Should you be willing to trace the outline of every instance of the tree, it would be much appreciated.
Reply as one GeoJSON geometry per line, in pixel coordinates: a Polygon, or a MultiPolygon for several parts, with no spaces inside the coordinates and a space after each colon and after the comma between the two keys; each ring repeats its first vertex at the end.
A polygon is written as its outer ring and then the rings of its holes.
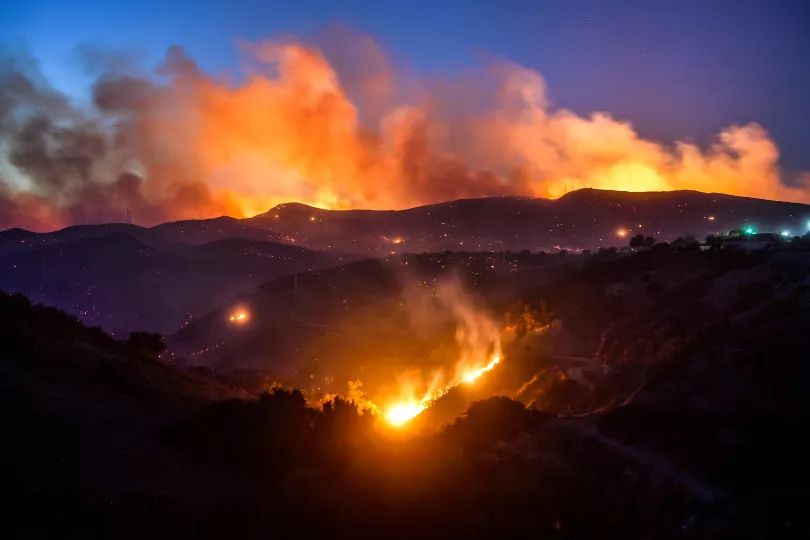
{"type": "Polygon", "coordinates": [[[656,240],[650,236],[645,237],[644,235],[638,234],[631,238],[629,242],[629,246],[633,249],[646,249],[651,247],[655,244],[656,240]]]}
{"type": "Polygon", "coordinates": [[[722,237],[715,235],[708,235],[705,239],[705,244],[712,250],[716,250],[721,248],[722,244],[722,237]]]}
{"type": "Polygon", "coordinates": [[[165,342],[160,334],[140,331],[131,332],[125,344],[130,349],[140,354],[153,358],[157,358],[166,348],[165,342]]]}
{"type": "Polygon", "coordinates": [[[694,237],[690,236],[684,237],[679,237],[672,241],[671,246],[679,251],[695,250],[699,248],[699,243],[694,237]]]}

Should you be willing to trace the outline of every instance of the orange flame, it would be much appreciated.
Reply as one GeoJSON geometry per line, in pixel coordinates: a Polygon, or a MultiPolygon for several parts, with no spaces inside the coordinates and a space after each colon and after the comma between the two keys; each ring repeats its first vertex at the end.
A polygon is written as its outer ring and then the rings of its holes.
{"type": "Polygon", "coordinates": [[[410,401],[401,402],[392,406],[386,411],[385,416],[386,421],[393,426],[398,427],[411,420],[425,410],[429,405],[425,403],[417,402],[412,400],[410,401]]]}
{"type": "Polygon", "coordinates": [[[488,363],[483,366],[466,370],[450,383],[429,391],[420,399],[410,398],[391,404],[385,411],[384,417],[389,424],[395,427],[402,426],[423,412],[452,389],[462,384],[472,384],[483,375],[491,371],[501,360],[501,354],[496,352],[491,358],[488,363]]]}
{"type": "Polygon", "coordinates": [[[500,354],[495,353],[491,359],[488,364],[480,368],[475,369],[467,371],[462,377],[463,382],[470,384],[476,381],[479,377],[488,372],[492,370],[495,366],[499,364],[501,360],[500,354]]]}
{"type": "Polygon", "coordinates": [[[240,325],[246,324],[250,320],[250,315],[249,311],[243,308],[238,308],[229,315],[228,320],[230,323],[240,325]]]}

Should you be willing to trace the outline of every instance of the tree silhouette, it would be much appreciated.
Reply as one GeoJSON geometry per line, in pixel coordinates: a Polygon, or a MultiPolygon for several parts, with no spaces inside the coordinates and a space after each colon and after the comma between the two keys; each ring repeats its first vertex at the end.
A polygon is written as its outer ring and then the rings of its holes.
{"type": "Polygon", "coordinates": [[[130,333],[125,345],[131,350],[148,357],[153,358],[157,358],[166,348],[163,338],[160,334],[148,332],[137,331],[130,333]]]}
{"type": "Polygon", "coordinates": [[[629,242],[629,246],[634,249],[644,249],[652,247],[656,241],[654,237],[638,234],[631,238],[629,242]]]}

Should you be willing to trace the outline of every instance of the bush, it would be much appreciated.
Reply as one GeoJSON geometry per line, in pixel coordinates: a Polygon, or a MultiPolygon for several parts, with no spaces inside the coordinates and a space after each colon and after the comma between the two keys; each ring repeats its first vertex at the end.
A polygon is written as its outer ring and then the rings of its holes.
{"type": "Polygon", "coordinates": [[[140,331],[129,333],[129,336],[125,344],[127,348],[139,354],[152,358],[157,358],[166,348],[163,338],[160,334],[140,331]]]}

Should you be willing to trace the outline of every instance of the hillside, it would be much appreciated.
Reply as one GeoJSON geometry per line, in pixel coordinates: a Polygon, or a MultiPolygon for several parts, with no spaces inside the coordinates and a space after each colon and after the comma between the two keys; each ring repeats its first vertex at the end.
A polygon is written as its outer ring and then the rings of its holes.
{"type": "Polygon", "coordinates": [[[166,248],[178,244],[201,244],[226,239],[237,238],[273,242],[281,241],[278,235],[266,230],[258,230],[234,218],[224,216],[212,219],[171,222],[148,228],[126,223],[118,223],[83,225],[76,225],[50,232],[38,233],[17,228],[0,232],[0,255],[78,241],[89,240],[115,234],[126,234],[149,246],[166,248]]]}
{"type": "Polygon", "coordinates": [[[234,533],[246,538],[265,538],[269,523],[273,532],[287,536],[300,530],[302,518],[314,536],[352,537],[358,534],[398,531],[412,536],[429,530],[443,535],[462,530],[467,537],[486,537],[503,528],[552,534],[561,529],[578,537],[586,532],[581,520],[613,532],[663,531],[699,508],[675,485],[630,478],[620,472],[635,465],[503,397],[478,403],[446,430],[423,437],[405,438],[379,429],[373,418],[338,400],[319,409],[311,408],[297,391],[278,390],[255,399],[241,389],[166,364],[149,350],[115,340],[54,309],[31,305],[25,298],[0,294],[0,333],[5,353],[0,359],[0,417],[11,436],[4,445],[5,487],[12,492],[6,529],[10,537],[45,538],[66,533],[115,538],[169,537],[220,538],[234,533]],[[624,516],[651,494],[668,501],[681,501],[683,509],[649,509],[643,523],[616,524],[605,518],[605,510],[624,516]],[[524,459],[522,447],[528,444],[561,455],[562,459],[524,459]],[[571,487],[584,477],[592,478],[587,494],[577,496],[571,487]],[[511,478],[527,477],[544,476],[544,490],[511,478]],[[620,485],[626,497],[615,501],[608,493],[620,485]],[[424,498],[446,500],[441,507],[422,504],[424,498]],[[492,450],[501,456],[492,462],[492,450]],[[496,513],[484,519],[484,510],[496,513]]]}
{"type": "Polygon", "coordinates": [[[690,234],[700,239],[709,234],[750,225],[757,228],[803,234],[810,219],[810,206],[690,191],[645,193],[579,190],[556,200],[508,197],[461,200],[398,211],[322,210],[299,204],[284,204],[256,217],[240,220],[226,217],[168,223],[149,228],[128,224],[80,225],[45,234],[13,229],[0,233],[0,290],[23,293],[40,302],[54,305],[113,332],[122,333],[138,328],[171,333],[192,319],[275,277],[327,267],[362,256],[385,257],[399,253],[501,251],[580,249],[626,244],[628,237],[639,232],[663,240],[690,234]]]}
{"type": "Polygon", "coordinates": [[[591,255],[445,254],[370,260],[299,275],[297,288],[290,277],[270,282],[250,296],[253,326],[229,327],[219,310],[180,331],[173,344],[226,343],[206,358],[221,374],[216,378],[199,369],[187,371],[135,343],[122,343],[53,309],[33,306],[20,297],[0,296],[3,412],[15,435],[7,449],[15,494],[13,530],[30,537],[70,528],[103,536],[177,535],[212,538],[235,533],[251,538],[265,535],[267,523],[284,536],[300,530],[302,518],[313,535],[438,534],[487,539],[498,532],[554,538],[714,538],[802,537],[808,528],[802,497],[808,476],[803,428],[807,409],[806,366],[810,245],[802,238],[771,252],[677,250],[668,245],[632,254],[604,253],[591,255]],[[420,433],[391,432],[340,399],[312,409],[304,398],[329,380],[359,374],[372,394],[376,372],[431,358],[437,339],[453,334],[453,323],[419,327],[400,311],[404,291],[454,272],[465,287],[476,286],[479,305],[512,327],[503,365],[473,387],[448,393],[424,416],[441,415],[442,429],[420,433]],[[272,370],[276,362],[296,361],[276,373],[295,377],[303,392],[277,390],[258,399],[227,380],[244,355],[272,370]],[[59,509],[46,520],[35,519],[43,505],[59,509]]]}
{"type": "Polygon", "coordinates": [[[269,279],[290,273],[328,266],[339,262],[339,257],[285,244],[237,237],[200,244],[180,243],[147,243],[124,231],[101,236],[62,234],[73,240],[46,241],[41,247],[23,249],[0,257],[0,289],[24,294],[35,301],[65,309],[87,323],[100,326],[119,335],[138,329],[170,333],[196,316],[202,314],[269,279]]]}
{"type": "Polygon", "coordinates": [[[324,210],[297,203],[283,204],[255,217],[238,220],[226,217],[168,223],[149,228],[125,224],[89,225],[76,226],[49,233],[34,233],[17,229],[0,232],[0,254],[52,244],[123,232],[149,245],[158,247],[176,243],[198,244],[222,239],[235,238],[291,243],[319,250],[380,256],[406,252],[433,252],[445,250],[513,250],[593,249],[603,246],[624,245],[627,239],[616,235],[619,229],[667,240],[690,234],[699,239],[750,224],[764,231],[788,231],[799,236],[807,230],[810,213],[808,205],[692,191],[680,191],[640,193],[584,189],[569,193],[556,200],[520,197],[500,197],[460,200],[396,211],[350,210],[324,210]]]}
{"type": "Polygon", "coordinates": [[[810,219],[810,206],[726,195],[686,191],[638,193],[582,189],[556,200],[510,197],[459,200],[400,211],[322,210],[298,204],[281,205],[261,215],[245,220],[255,227],[274,231],[309,247],[384,255],[394,252],[432,252],[446,250],[475,251],[585,249],[625,244],[627,239],[616,235],[619,230],[653,236],[661,240],[670,240],[678,236],[691,235],[701,239],[708,235],[740,228],[745,224],[772,231],[790,230],[794,234],[804,234],[810,219]]]}
{"type": "Polygon", "coordinates": [[[483,253],[459,253],[390,256],[382,259],[370,259],[271,281],[193,322],[170,337],[170,352],[191,365],[203,365],[218,369],[248,368],[268,371],[290,384],[309,387],[320,392],[345,392],[347,381],[361,378],[368,387],[385,393],[385,384],[396,383],[396,375],[416,362],[442,364],[448,351],[438,354],[437,348],[452,347],[455,321],[446,308],[433,305],[436,288],[448,284],[464,299],[499,305],[519,296],[520,292],[548,280],[582,264],[584,259],[574,255],[483,253]],[[237,305],[251,313],[246,325],[234,325],[227,317],[237,305]]]}

